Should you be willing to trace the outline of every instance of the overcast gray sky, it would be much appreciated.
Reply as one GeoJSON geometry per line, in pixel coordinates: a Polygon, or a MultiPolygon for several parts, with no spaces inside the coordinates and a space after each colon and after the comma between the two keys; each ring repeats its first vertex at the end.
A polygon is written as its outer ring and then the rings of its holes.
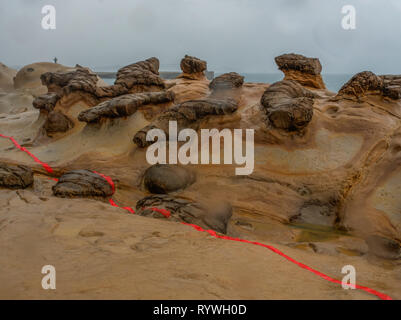
{"type": "Polygon", "coordinates": [[[378,73],[401,73],[401,0],[44,0],[0,0],[0,61],[10,66],[23,65],[40,61],[50,61],[56,55],[61,63],[67,65],[79,64],[99,68],[121,66],[156,55],[161,61],[161,70],[177,70],[181,59],[185,53],[207,60],[209,70],[220,72],[232,71],[243,72],[276,72],[274,57],[282,53],[293,52],[320,58],[324,73],[355,73],[366,69],[378,73]],[[47,4],[54,5],[57,12],[56,20],[57,30],[43,30],[41,26],[41,8],[47,4]],[[341,9],[346,3],[356,7],[356,30],[343,30],[341,26],[342,16],[341,9]]]}

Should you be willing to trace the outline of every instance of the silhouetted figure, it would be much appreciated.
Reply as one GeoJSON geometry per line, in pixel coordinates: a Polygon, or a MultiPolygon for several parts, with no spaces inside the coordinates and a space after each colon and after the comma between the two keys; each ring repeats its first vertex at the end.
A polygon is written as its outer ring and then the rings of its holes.
{"type": "Polygon", "coordinates": [[[55,61],[53,62],[57,64],[58,59],[56,58],[58,57],[56,57],[53,59],[55,61]]]}

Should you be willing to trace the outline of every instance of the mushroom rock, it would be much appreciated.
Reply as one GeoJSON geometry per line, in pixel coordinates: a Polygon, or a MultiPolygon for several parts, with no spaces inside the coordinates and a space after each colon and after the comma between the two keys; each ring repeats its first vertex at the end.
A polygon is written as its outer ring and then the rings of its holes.
{"type": "Polygon", "coordinates": [[[276,128],[291,131],[300,130],[306,127],[312,119],[313,115],[314,94],[301,86],[298,82],[291,80],[284,80],[272,84],[264,93],[261,99],[261,104],[271,124],[276,128]]]}
{"type": "Polygon", "coordinates": [[[112,87],[119,86],[128,91],[124,93],[148,92],[149,91],[159,91],[165,89],[165,84],[163,80],[160,76],[158,71],[159,69],[159,60],[155,56],[144,61],[141,61],[124,67],[119,70],[116,76],[116,80],[114,86],[110,86],[112,87]]]}
{"type": "Polygon", "coordinates": [[[183,199],[166,195],[153,195],[144,198],[137,202],[136,209],[137,209],[136,213],[142,216],[146,216],[156,218],[166,218],[166,215],[160,214],[160,209],[169,211],[170,215],[169,220],[194,224],[206,229],[212,229],[221,233],[226,233],[229,220],[232,215],[232,207],[228,202],[212,200],[207,204],[183,199]],[[159,210],[153,210],[153,208],[157,208],[159,210]]]}
{"type": "Polygon", "coordinates": [[[355,75],[345,84],[341,88],[338,93],[338,96],[352,96],[359,97],[368,94],[376,94],[380,95],[383,89],[384,83],[383,79],[376,75],[372,72],[368,71],[364,71],[359,73],[355,75]]]}
{"type": "Polygon", "coordinates": [[[74,170],[66,173],[61,176],[58,181],[56,185],[52,187],[53,192],[55,196],[72,198],[73,197],[108,197],[112,195],[114,191],[112,187],[106,179],[95,173],[91,171],[87,170],[74,170]]]}
{"type": "Polygon", "coordinates": [[[198,58],[186,55],[185,56],[181,61],[180,66],[183,73],[177,77],[182,78],[184,78],[194,80],[198,80],[205,79],[204,71],[207,69],[207,62],[198,58]]]}
{"type": "Polygon", "coordinates": [[[12,91],[14,89],[13,80],[17,72],[15,70],[8,67],[2,63],[0,63],[0,90],[8,91],[12,91]]]}
{"type": "Polygon", "coordinates": [[[97,123],[103,118],[117,118],[130,116],[136,112],[141,105],[168,103],[174,100],[174,93],[170,91],[163,91],[161,92],[149,92],[123,95],[103,102],[96,106],[85,110],[80,113],[77,120],[89,123],[97,123]]]}
{"type": "Polygon", "coordinates": [[[157,128],[163,130],[167,136],[169,125],[169,121],[173,120],[177,121],[178,127],[183,128],[189,127],[195,124],[199,120],[208,116],[213,116],[230,114],[236,111],[238,107],[238,102],[233,99],[220,100],[218,99],[207,98],[200,100],[190,100],[174,106],[171,108],[164,112],[149,125],[145,127],[136,133],[133,140],[138,146],[143,148],[152,144],[154,142],[146,141],[146,135],[149,130],[157,128]]]}
{"type": "Polygon", "coordinates": [[[65,115],[62,113],[58,111],[51,111],[48,115],[43,127],[46,131],[47,135],[50,136],[55,133],[62,132],[66,132],[70,129],[74,127],[74,123],[65,115]]]}
{"type": "Polygon", "coordinates": [[[309,58],[302,55],[292,53],[290,54],[284,54],[279,56],[274,59],[279,68],[285,75],[284,80],[294,80],[298,82],[302,85],[308,87],[320,89],[324,89],[326,88],[320,73],[321,73],[322,67],[320,62],[318,58],[309,58]]]}
{"type": "Polygon", "coordinates": [[[21,165],[12,165],[4,163],[0,163],[0,187],[4,187],[14,189],[19,189],[26,188],[33,184],[33,174],[32,170],[28,167],[21,165]]]}
{"type": "Polygon", "coordinates": [[[150,167],[146,170],[144,174],[143,181],[144,185],[149,192],[157,194],[165,194],[179,190],[184,189],[190,185],[195,182],[195,174],[191,171],[186,168],[179,166],[175,165],[163,164],[157,164],[150,167]]]}

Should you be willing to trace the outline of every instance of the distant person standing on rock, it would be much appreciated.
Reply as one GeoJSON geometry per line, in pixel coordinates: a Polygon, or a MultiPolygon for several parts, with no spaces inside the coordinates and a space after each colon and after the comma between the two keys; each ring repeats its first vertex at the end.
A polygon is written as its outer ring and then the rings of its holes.
{"type": "Polygon", "coordinates": [[[57,58],[56,56],[54,59],[53,59],[55,64],[57,64],[58,59],[57,58]]]}

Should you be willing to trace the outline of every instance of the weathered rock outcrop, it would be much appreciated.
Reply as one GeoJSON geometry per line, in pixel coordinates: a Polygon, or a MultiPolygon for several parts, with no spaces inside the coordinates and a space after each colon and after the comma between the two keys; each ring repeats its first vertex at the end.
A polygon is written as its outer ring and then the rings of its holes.
{"type": "Polygon", "coordinates": [[[17,73],[16,70],[9,68],[5,65],[2,63],[0,63],[0,90],[8,91],[12,91],[14,89],[13,80],[13,79],[17,73]]]}
{"type": "Polygon", "coordinates": [[[183,73],[179,76],[179,78],[183,78],[195,80],[205,79],[204,71],[207,69],[207,62],[198,58],[186,55],[185,56],[181,61],[180,66],[180,67],[183,73]]]}
{"type": "Polygon", "coordinates": [[[379,95],[390,98],[396,100],[401,99],[401,75],[383,75],[379,76],[369,71],[364,71],[355,75],[346,83],[342,87],[339,91],[337,97],[346,96],[354,97],[359,98],[365,95],[379,95]]]}
{"type": "Polygon", "coordinates": [[[33,104],[34,107],[41,110],[41,112],[50,112],[54,110],[56,104],[59,100],[60,99],[60,95],[55,92],[50,92],[39,96],[34,99],[33,104]]]}
{"type": "Polygon", "coordinates": [[[55,133],[62,132],[66,132],[70,129],[74,127],[74,123],[65,115],[62,113],[58,111],[51,111],[48,115],[43,127],[46,131],[46,133],[50,136],[55,133]]]}
{"type": "Polygon", "coordinates": [[[161,92],[153,92],[130,94],[123,95],[103,102],[96,106],[83,111],[78,115],[78,120],[89,123],[94,123],[98,122],[103,118],[116,118],[129,116],[135,113],[141,105],[168,103],[174,100],[174,94],[170,91],[163,91],[161,92]]]}
{"type": "Polygon", "coordinates": [[[144,174],[143,181],[145,188],[150,192],[156,194],[165,194],[176,191],[184,189],[190,185],[195,182],[195,174],[191,171],[184,167],[175,165],[161,164],[157,164],[150,167],[146,170],[144,174]]]}
{"type": "Polygon", "coordinates": [[[88,170],[73,170],[62,175],[59,179],[57,183],[52,189],[55,196],[62,197],[110,197],[113,193],[113,189],[106,179],[100,176],[100,175],[88,170]]]}
{"type": "Polygon", "coordinates": [[[235,72],[229,72],[231,73],[226,73],[219,76],[213,79],[210,84],[209,87],[213,92],[216,92],[222,90],[232,90],[236,89],[241,88],[244,82],[244,77],[235,72]]]}
{"type": "Polygon", "coordinates": [[[275,128],[282,129],[289,131],[300,130],[306,127],[312,119],[313,113],[313,101],[314,95],[310,92],[301,86],[298,82],[290,80],[284,80],[275,83],[268,88],[264,93],[261,99],[261,103],[270,122],[275,128]]]}
{"type": "Polygon", "coordinates": [[[12,165],[4,163],[0,163],[0,187],[4,187],[14,189],[19,189],[26,188],[33,184],[33,174],[32,170],[28,167],[21,165],[12,165]]]}
{"type": "Polygon", "coordinates": [[[146,135],[149,130],[157,128],[162,130],[168,135],[169,120],[176,120],[179,128],[190,127],[193,125],[199,120],[207,116],[212,116],[230,114],[236,111],[238,107],[238,103],[232,99],[221,100],[209,98],[201,100],[192,100],[184,102],[171,108],[162,114],[154,121],[149,125],[137,132],[134,137],[134,142],[140,147],[146,147],[154,142],[146,141],[146,135]]]}
{"type": "Polygon", "coordinates": [[[226,202],[212,202],[208,204],[200,203],[165,195],[154,195],[145,198],[137,202],[136,209],[137,209],[136,213],[143,216],[147,216],[157,218],[164,218],[165,216],[152,208],[164,209],[169,211],[171,215],[169,219],[173,221],[178,221],[192,224],[196,224],[203,228],[212,229],[223,234],[227,232],[227,224],[232,215],[232,208],[230,204],[226,202]]]}
{"type": "Polygon", "coordinates": [[[325,89],[324,83],[320,73],[321,73],[322,67],[320,62],[318,58],[309,58],[302,55],[296,54],[290,53],[292,54],[284,54],[279,56],[274,59],[279,68],[285,75],[284,80],[294,80],[305,86],[320,89],[325,89]]]}

